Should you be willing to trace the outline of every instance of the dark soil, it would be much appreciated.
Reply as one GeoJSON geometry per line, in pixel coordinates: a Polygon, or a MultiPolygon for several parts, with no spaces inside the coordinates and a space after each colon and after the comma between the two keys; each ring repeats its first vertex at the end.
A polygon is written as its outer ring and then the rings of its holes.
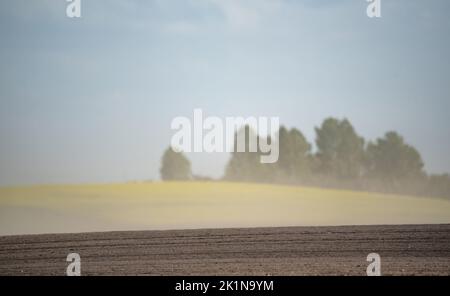
{"type": "Polygon", "coordinates": [[[369,253],[375,252],[381,256],[381,271],[383,275],[450,275],[450,225],[395,225],[389,226],[297,227],[275,228],[218,229],[163,231],[143,231],[13,236],[0,237],[0,275],[65,275],[68,264],[65,259],[69,253],[79,253],[81,257],[81,275],[365,275],[368,264],[366,258],[369,253]]]}

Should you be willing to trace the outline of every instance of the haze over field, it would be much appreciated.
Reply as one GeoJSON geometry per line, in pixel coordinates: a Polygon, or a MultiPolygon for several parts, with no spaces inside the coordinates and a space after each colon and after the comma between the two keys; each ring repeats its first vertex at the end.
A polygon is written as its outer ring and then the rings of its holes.
{"type": "MultiPolygon", "coordinates": [[[[282,124],[301,129],[310,142],[314,142],[314,128],[329,116],[349,118],[360,135],[372,140],[390,130],[397,131],[422,154],[428,173],[450,172],[450,120],[448,115],[450,86],[450,36],[449,0],[407,0],[383,1],[382,19],[369,19],[366,15],[367,2],[362,0],[320,1],[257,0],[139,1],[106,0],[82,1],[82,18],[74,20],[65,16],[67,2],[63,0],[7,0],[0,3],[0,185],[56,183],[117,182],[135,180],[158,179],[159,160],[171,137],[170,123],[174,116],[192,116],[193,108],[202,108],[207,116],[279,116],[282,124]]],[[[229,154],[208,154],[189,154],[195,174],[221,176],[229,154]]]]}
{"type": "Polygon", "coordinates": [[[409,224],[450,223],[450,201],[446,200],[335,190],[329,190],[313,188],[239,183],[165,182],[157,183],[95,185],[46,186],[7,188],[0,189],[0,235],[42,233],[90,232],[95,231],[171,229],[240,227],[347,225],[378,224],[409,224]]]}
{"type": "MultiPolygon", "coordinates": [[[[7,275],[276,275],[450,275],[450,0],[92,0],[0,0],[0,276],[7,275]]],[[[274,291],[282,292],[286,289],[276,282],[274,291]]]]}

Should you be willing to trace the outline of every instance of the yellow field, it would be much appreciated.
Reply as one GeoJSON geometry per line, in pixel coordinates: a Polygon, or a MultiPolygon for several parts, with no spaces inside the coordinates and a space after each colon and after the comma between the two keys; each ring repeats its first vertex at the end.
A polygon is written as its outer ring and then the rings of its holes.
{"type": "Polygon", "coordinates": [[[70,185],[0,188],[0,235],[13,234],[75,232],[93,231],[171,229],[233,227],[337,225],[450,223],[450,201],[438,199],[401,196],[338,190],[329,190],[313,188],[235,183],[181,182],[92,185],[70,185]]]}

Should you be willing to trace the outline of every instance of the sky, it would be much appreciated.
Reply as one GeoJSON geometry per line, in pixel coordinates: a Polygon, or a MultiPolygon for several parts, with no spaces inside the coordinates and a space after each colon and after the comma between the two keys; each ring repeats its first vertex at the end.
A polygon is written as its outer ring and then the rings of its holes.
{"type": "MultiPolygon", "coordinates": [[[[314,143],[314,129],[327,117],[348,118],[360,135],[372,141],[391,130],[397,131],[421,153],[428,173],[450,172],[450,17],[450,2],[446,0],[381,0],[381,18],[368,18],[366,14],[367,1],[361,0],[134,0],[81,0],[81,18],[67,18],[66,13],[67,2],[63,0],[0,0],[0,186],[28,184],[117,182],[158,179],[161,155],[175,132],[169,126],[175,116],[193,117],[194,108],[201,108],[205,116],[278,116],[282,124],[300,129],[310,142],[314,143]]],[[[221,176],[229,155],[225,153],[188,153],[195,174],[221,176]]]]}

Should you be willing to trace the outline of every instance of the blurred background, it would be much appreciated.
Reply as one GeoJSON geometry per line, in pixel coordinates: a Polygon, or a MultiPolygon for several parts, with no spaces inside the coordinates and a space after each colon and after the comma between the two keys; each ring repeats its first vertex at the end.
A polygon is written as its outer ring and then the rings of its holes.
{"type": "MultiPolygon", "coordinates": [[[[191,117],[194,108],[202,108],[206,116],[278,116],[285,127],[298,129],[311,145],[311,153],[317,152],[315,127],[320,127],[325,118],[348,119],[357,134],[368,142],[384,136],[387,131],[395,131],[420,153],[426,172],[436,174],[450,172],[450,120],[448,115],[450,82],[449,3],[445,0],[422,1],[412,0],[382,1],[382,18],[372,19],[366,16],[367,2],[351,0],[331,1],[249,0],[237,1],[202,0],[140,1],[103,0],[82,1],[81,18],[67,18],[66,13],[67,1],[39,0],[1,0],[0,8],[0,185],[119,182],[160,178],[161,157],[173,133],[169,124],[175,116],[191,117]]],[[[218,178],[223,176],[230,155],[226,153],[215,154],[189,153],[193,173],[218,178]]]]}

